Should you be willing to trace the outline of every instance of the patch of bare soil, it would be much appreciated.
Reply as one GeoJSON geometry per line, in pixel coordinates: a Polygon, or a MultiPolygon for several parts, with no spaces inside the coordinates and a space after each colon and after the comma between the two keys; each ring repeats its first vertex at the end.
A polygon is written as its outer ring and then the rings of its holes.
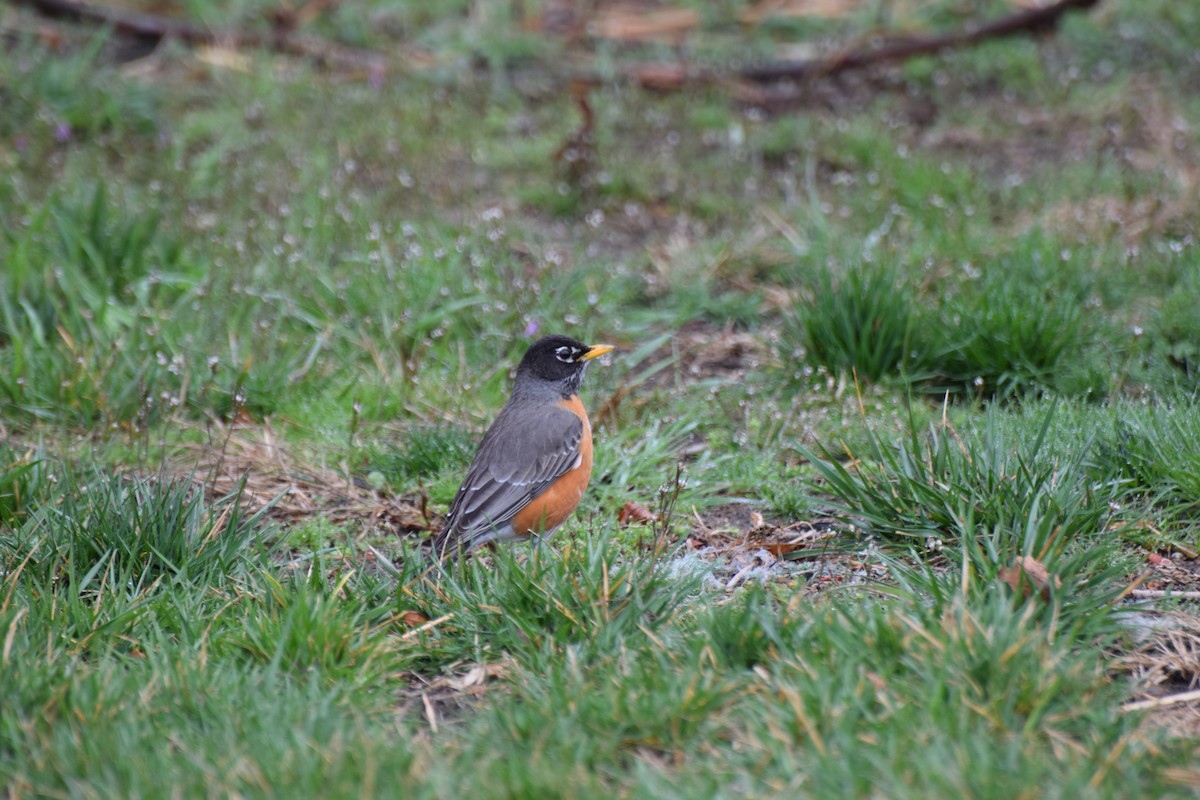
{"type": "MultiPolygon", "coordinates": [[[[763,336],[737,330],[730,326],[718,326],[706,321],[697,320],[685,324],[666,343],[646,357],[644,361],[632,367],[631,374],[635,376],[620,385],[598,405],[592,416],[593,425],[600,426],[620,418],[625,408],[646,401],[650,390],[668,388],[680,389],[704,380],[716,379],[731,383],[742,381],[749,372],[758,368],[770,358],[769,346],[763,336]]],[[[694,446],[703,449],[703,442],[694,442],[694,446]]]]}
{"type": "Polygon", "coordinates": [[[513,668],[512,659],[504,658],[497,662],[452,664],[444,669],[443,674],[432,677],[415,672],[408,673],[409,681],[399,691],[398,702],[407,714],[423,717],[433,732],[437,732],[439,725],[459,719],[475,708],[479,703],[499,681],[504,681],[513,668]]]}
{"type": "Polygon", "coordinates": [[[680,373],[689,380],[701,380],[715,377],[733,381],[742,380],[750,370],[754,370],[770,358],[767,346],[761,337],[742,331],[738,331],[729,326],[718,328],[701,320],[684,325],[673,340],[680,367],[680,373]]]}
{"type": "Polygon", "coordinates": [[[1139,697],[1124,707],[1128,711],[1149,710],[1148,725],[1164,729],[1177,737],[1200,738],[1200,615],[1184,612],[1136,614],[1132,619],[1136,642],[1127,652],[1118,654],[1115,665],[1118,671],[1129,675],[1143,687],[1139,697]]]}
{"type": "Polygon", "coordinates": [[[1200,559],[1196,558],[1194,553],[1187,555],[1177,552],[1168,556],[1155,553],[1147,553],[1146,562],[1149,567],[1149,573],[1141,588],[1147,591],[1176,592],[1194,591],[1200,588],[1200,559]]]}
{"type": "Polygon", "coordinates": [[[677,386],[715,378],[731,382],[742,381],[750,371],[758,368],[770,359],[769,348],[762,336],[738,330],[731,325],[719,326],[705,320],[695,320],[684,324],[666,344],[647,359],[651,363],[670,358],[674,359],[674,369],[659,374],[646,383],[647,389],[673,382],[677,386]]]}
{"type": "Polygon", "coordinates": [[[198,445],[192,449],[193,458],[176,460],[175,471],[180,477],[200,482],[209,498],[221,498],[240,490],[243,506],[253,513],[264,510],[267,518],[289,525],[314,516],[320,516],[337,524],[355,522],[369,529],[406,535],[413,535],[437,529],[440,520],[421,496],[395,496],[376,491],[348,477],[346,472],[311,464],[298,464],[268,426],[254,428],[240,427],[225,431],[218,445],[198,445]]]}
{"type": "Polygon", "coordinates": [[[751,581],[794,585],[810,596],[837,587],[867,587],[888,581],[888,570],[869,546],[856,549],[847,546],[842,523],[830,517],[784,523],[768,521],[760,513],[743,505],[729,504],[711,509],[695,517],[677,559],[697,559],[707,564],[712,580],[729,593],[751,581]]]}

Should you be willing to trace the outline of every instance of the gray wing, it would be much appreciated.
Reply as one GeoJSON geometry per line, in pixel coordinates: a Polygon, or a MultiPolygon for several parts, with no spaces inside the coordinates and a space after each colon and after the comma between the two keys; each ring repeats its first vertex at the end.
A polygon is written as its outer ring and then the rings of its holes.
{"type": "Polygon", "coordinates": [[[502,529],[533,498],[577,464],[583,434],[583,422],[571,411],[554,405],[548,413],[535,415],[513,415],[507,405],[486,434],[449,511],[445,527],[435,542],[435,552],[441,554],[459,549],[468,549],[481,537],[495,529],[502,529]]]}

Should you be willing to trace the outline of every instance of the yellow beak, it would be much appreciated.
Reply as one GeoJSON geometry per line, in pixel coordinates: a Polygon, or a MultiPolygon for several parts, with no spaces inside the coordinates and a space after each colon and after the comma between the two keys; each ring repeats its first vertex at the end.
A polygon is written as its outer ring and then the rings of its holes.
{"type": "Polygon", "coordinates": [[[606,354],[614,350],[614,346],[606,344],[592,345],[588,350],[578,358],[582,361],[587,361],[606,354]]]}

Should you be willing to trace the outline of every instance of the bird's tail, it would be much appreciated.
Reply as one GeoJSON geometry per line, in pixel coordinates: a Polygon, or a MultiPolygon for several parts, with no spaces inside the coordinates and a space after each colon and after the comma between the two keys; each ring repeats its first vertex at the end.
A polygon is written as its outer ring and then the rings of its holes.
{"type": "Polygon", "coordinates": [[[489,542],[502,542],[513,538],[511,524],[500,527],[492,525],[477,527],[464,531],[448,524],[435,538],[433,544],[433,557],[443,564],[453,560],[489,542]]]}

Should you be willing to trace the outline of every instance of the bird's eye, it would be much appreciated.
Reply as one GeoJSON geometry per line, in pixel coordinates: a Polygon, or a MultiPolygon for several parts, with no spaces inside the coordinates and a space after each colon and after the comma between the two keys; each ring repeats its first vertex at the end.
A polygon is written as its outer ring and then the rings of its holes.
{"type": "Polygon", "coordinates": [[[573,363],[575,359],[574,355],[578,352],[576,348],[565,346],[561,346],[554,351],[557,359],[566,363],[573,363]]]}

